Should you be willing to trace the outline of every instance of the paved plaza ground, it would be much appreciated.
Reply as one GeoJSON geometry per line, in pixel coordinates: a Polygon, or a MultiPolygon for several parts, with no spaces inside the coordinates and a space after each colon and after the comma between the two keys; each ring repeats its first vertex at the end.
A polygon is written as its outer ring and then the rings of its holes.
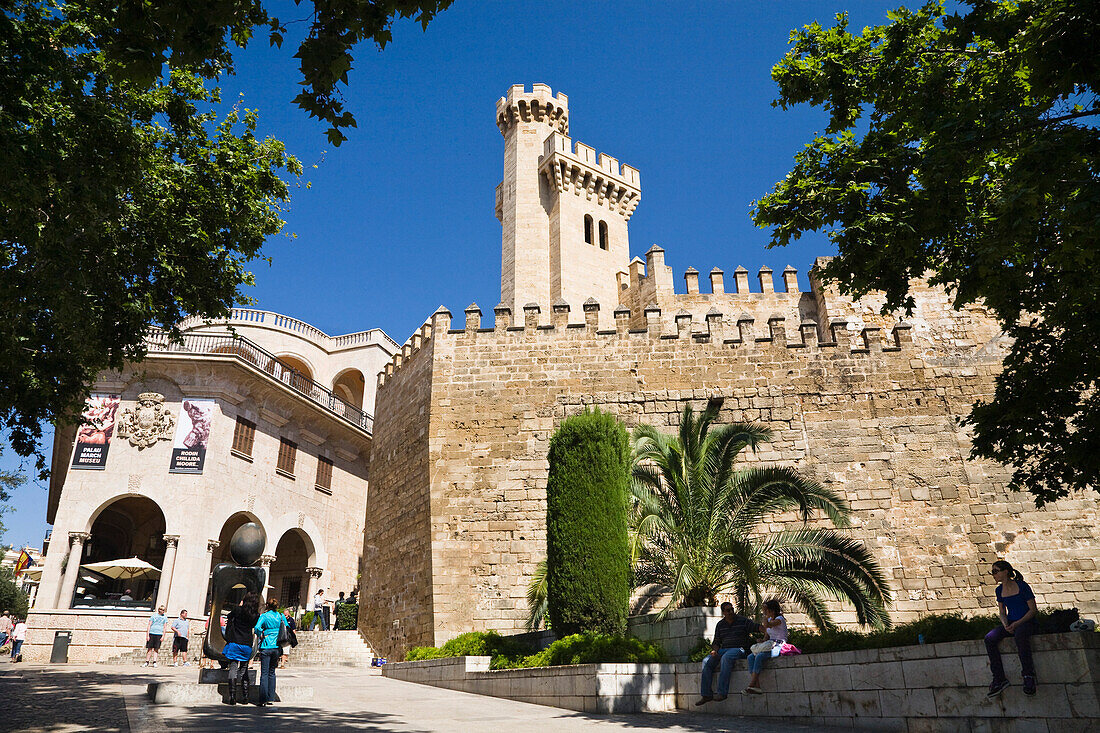
{"type": "Polygon", "coordinates": [[[278,681],[315,687],[315,699],[309,704],[279,704],[269,707],[215,705],[186,707],[152,705],[145,696],[146,686],[151,681],[191,681],[198,678],[195,667],[144,669],[136,666],[11,664],[0,660],[0,731],[47,731],[54,733],[85,731],[127,731],[131,733],[164,733],[168,731],[301,731],[305,730],[426,732],[434,731],[507,733],[511,731],[563,732],[580,730],[611,731],[617,730],[677,732],[725,731],[749,733],[826,730],[739,719],[683,713],[601,716],[470,694],[388,679],[364,669],[289,669],[278,672],[278,681]]]}

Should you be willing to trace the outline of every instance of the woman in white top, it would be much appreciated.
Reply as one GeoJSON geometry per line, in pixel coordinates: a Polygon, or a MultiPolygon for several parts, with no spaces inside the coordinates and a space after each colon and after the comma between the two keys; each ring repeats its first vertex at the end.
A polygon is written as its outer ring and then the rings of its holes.
{"type": "Polygon", "coordinates": [[[768,639],[773,642],[772,650],[759,653],[750,653],[747,658],[749,671],[753,674],[744,692],[748,694],[764,694],[759,685],[759,675],[763,668],[765,659],[779,656],[781,648],[787,639],[787,626],[786,621],[782,614],[780,604],[775,599],[764,602],[763,607],[765,617],[762,625],[766,632],[768,639]]]}
{"type": "Polygon", "coordinates": [[[27,625],[23,619],[16,619],[12,633],[13,645],[12,643],[11,659],[14,663],[22,661],[21,656],[21,648],[26,638],[27,625]]]}

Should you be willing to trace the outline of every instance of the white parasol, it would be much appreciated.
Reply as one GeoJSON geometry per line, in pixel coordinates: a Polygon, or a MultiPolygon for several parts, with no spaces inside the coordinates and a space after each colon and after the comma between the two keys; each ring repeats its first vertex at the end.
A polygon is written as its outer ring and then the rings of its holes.
{"type": "Polygon", "coordinates": [[[92,570],[112,579],[125,579],[129,580],[160,577],[160,570],[147,562],[136,557],[131,558],[85,564],[80,567],[92,570]]]}

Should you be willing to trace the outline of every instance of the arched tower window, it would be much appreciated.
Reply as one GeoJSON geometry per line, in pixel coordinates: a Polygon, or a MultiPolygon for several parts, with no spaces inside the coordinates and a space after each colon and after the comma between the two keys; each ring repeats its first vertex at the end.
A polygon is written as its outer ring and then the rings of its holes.
{"type": "Polygon", "coordinates": [[[601,220],[599,223],[599,234],[600,248],[603,250],[608,250],[608,228],[605,221],[601,220]]]}
{"type": "Polygon", "coordinates": [[[593,221],[593,217],[590,215],[585,215],[584,220],[584,229],[585,243],[590,244],[594,244],[593,221]]]}

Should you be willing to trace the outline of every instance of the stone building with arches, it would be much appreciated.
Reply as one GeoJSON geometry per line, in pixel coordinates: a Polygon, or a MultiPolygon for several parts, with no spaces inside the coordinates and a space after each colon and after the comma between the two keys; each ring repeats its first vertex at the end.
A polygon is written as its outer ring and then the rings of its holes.
{"type": "Polygon", "coordinates": [[[109,415],[100,413],[94,436],[89,428],[57,427],[46,520],[53,524],[52,540],[44,557],[42,581],[30,622],[25,654],[28,659],[47,659],[56,629],[73,631],[70,661],[101,661],[142,645],[150,609],[163,604],[171,617],[186,608],[191,618],[204,620],[210,607],[209,578],[214,565],[228,560],[228,540],[239,526],[251,520],[263,526],[268,540],[259,563],[268,569],[268,594],[287,606],[301,605],[317,588],[350,591],[358,585],[372,431],[375,376],[397,351],[397,345],[379,329],[333,337],[297,319],[266,311],[235,309],[226,322],[185,321],[181,342],[154,334],[147,359],[120,372],[103,372],[93,388],[93,403],[109,406],[109,415]],[[135,557],[160,570],[153,577],[109,578],[85,566],[135,557]]]}

